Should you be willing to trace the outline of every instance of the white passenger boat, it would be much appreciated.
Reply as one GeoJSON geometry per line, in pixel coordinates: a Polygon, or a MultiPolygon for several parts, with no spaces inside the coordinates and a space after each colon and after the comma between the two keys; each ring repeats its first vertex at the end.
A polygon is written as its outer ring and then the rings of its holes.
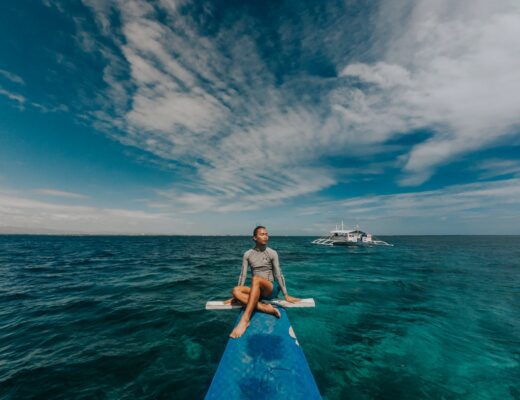
{"type": "Polygon", "coordinates": [[[381,240],[377,240],[369,233],[360,230],[358,224],[355,229],[345,229],[342,221],[340,229],[338,226],[327,235],[312,241],[313,244],[332,246],[370,246],[374,245],[393,246],[390,244],[381,240]]]}

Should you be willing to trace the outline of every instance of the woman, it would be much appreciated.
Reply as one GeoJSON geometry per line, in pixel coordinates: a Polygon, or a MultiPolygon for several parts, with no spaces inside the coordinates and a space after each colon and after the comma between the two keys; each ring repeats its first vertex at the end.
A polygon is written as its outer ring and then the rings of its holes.
{"type": "Polygon", "coordinates": [[[254,229],[253,238],[256,244],[255,247],[249,250],[244,253],[241,274],[240,274],[238,286],[234,287],[232,291],[233,297],[225,302],[229,303],[236,301],[246,305],[246,307],[241,319],[229,336],[233,338],[237,338],[243,335],[249,325],[253,310],[271,314],[279,318],[280,314],[279,310],[271,304],[266,304],[259,302],[262,298],[270,300],[276,298],[281,290],[286,301],[293,303],[300,301],[300,299],[289,296],[285,286],[284,278],[280,268],[277,252],[266,245],[269,239],[268,233],[266,228],[262,226],[258,226],[254,229]],[[244,286],[247,275],[247,268],[249,264],[252,274],[252,279],[251,288],[244,286]]]}

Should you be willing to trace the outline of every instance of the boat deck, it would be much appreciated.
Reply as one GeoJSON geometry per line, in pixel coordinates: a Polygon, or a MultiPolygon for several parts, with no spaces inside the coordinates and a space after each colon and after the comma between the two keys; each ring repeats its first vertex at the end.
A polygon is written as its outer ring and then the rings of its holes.
{"type": "MultiPolygon", "coordinates": [[[[302,350],[291,326],[285,310],[280,307],[281,319],[262,313],[255,313],[248,328],[243,336],[237,339],[229,339],[223,355],[205,399],[267,399],[271,400],[282,399],[321,399],[318,389],[302,350]]],[[[240,319],[242,311],[237,319],[236,324],[240,319]]]]}

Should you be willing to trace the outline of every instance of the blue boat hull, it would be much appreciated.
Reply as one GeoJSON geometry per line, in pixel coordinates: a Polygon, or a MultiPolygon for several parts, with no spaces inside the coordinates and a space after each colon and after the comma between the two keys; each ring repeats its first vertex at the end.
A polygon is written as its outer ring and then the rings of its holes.
{"type": "MultiPolygon", "coordinates": [[[[243,336],[237,339],[229,339],[223,355],[209,389],[205,398],[209,400],[267,399],[271,400],[282,399],[287,400],[291,399],[298,400],[321,399],[318,389],[302,350],[295,336],[286,313],[284,309],[280,308],[281,318],[279,319],[267,314],[255,313],[247,330],[243,336]]],[[[240,319],[242,312],[237,319],[237,324],[240,319]]]]}

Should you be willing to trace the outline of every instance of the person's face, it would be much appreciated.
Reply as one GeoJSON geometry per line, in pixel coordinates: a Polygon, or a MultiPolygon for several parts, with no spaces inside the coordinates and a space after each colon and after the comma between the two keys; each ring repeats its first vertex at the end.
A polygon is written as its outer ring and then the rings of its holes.
{"type": "Polygon", "coordinates": [[[266,229],[265,229],[262,228],[257,230],[256,234],[253,238],[255,241],[257,245],[266,245],[269,239],[268,233],[266,229]]]}

